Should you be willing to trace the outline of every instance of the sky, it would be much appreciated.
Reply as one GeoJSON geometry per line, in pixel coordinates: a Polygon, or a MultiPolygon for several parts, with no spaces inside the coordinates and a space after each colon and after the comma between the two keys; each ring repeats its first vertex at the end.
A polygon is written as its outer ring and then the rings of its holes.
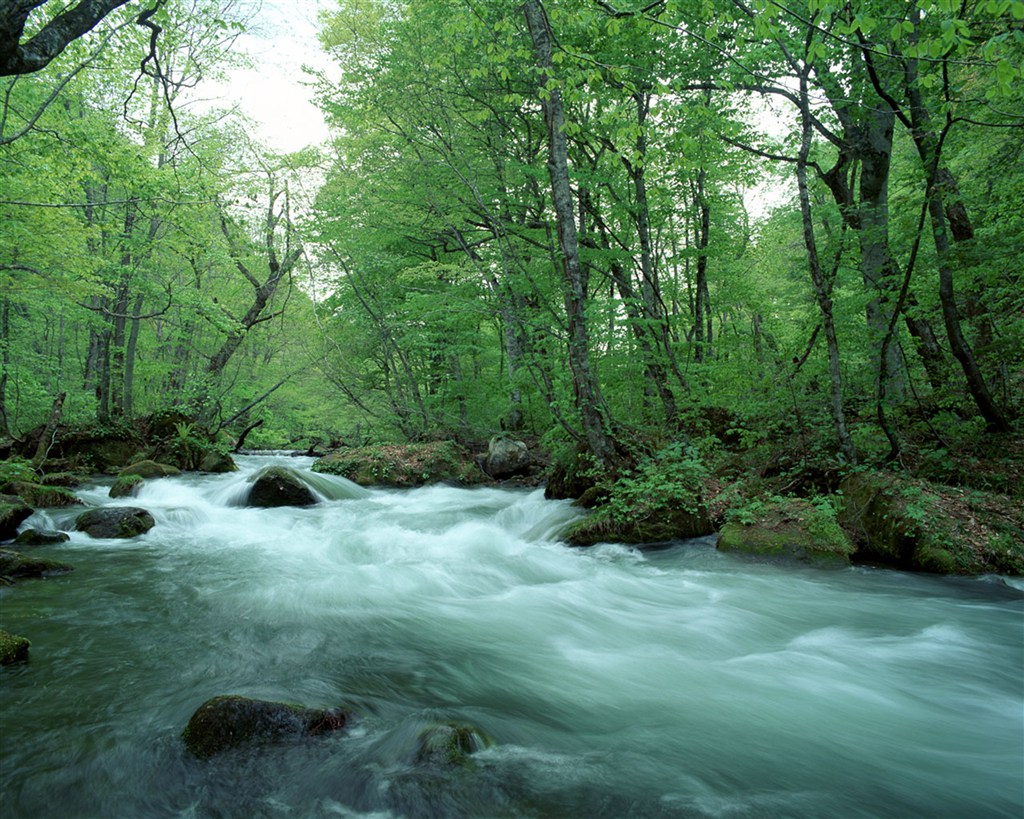
{"type": "Polygon", "coordinates": [[[321,51],[317,37],[317,10],[331,6],[330,0],[263,0],[258,12],[238,41],[237,46],[249,54],[254,64],[254,68],[232,71],[228,82],[218,87],[215,93],[227,104],[235,103],[254,121],[258,140],[276,152],[292,152],[311,144],[319,144],[327,139],[328,132],[321,114],[312,102],[312,90],[302,83],[309,81],[302,71],[303,64],[318,68],[330,65],[329,58],[321,51]]]}

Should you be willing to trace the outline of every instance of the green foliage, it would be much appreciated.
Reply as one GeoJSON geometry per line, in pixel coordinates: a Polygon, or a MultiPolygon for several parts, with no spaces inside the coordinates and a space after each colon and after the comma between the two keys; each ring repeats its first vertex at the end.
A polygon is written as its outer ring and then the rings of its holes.
{"type": "Polygon", "coordinates": [[[695,448],[680,442],[673,442],[649,457],[643,458],[634,469],[616,480],[611,487],[607,507],[613,519],[619,522],[652,516],[670,511],[681,510],[695,514],[704,508],[703,485],[709,474],[703,458],[695,448]]]}

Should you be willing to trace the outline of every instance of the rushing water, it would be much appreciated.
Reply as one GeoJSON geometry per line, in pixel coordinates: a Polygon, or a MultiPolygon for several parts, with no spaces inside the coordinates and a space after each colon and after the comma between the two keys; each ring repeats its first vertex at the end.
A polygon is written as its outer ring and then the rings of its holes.
{"type": "MultiPolygon", "coordinates": [[[[0,589],[0,627],[32,639],[30,663],[0,670],[0,817],[46,817],[1018,817],[1024,814],[1024,592],[998,579],[958,580],[863,568],[833,571],[753,564],[716,553],[709,538],[645,553],[612,544],[579,551],[557,543],[557,531],[578,513],[535,492],[433,487],[410,491],[362,490],[340,479],[310,478],[325,500],[310,508],[250,509],[236,505],[250,475],[268,459],[243,458],[241,473],[148,481],[139,497],[118,503],[145,506],[158,522],[148,534],[130,541],[96,540],[74,533],[69,543],[34,551],[75,565],[74,573],[0,589]],[[225,754],[203,763],[186,754],[179,735],[195,708],[211,696],[235,693],[320,707],[348,705],[361,715],[351,731],[225,754]],[[471,722],[495,741],[466,767],[416,762],[415,737],[425,726],[451,720],[471,722]]],[[[71,529],[72,511],[35,516],[29,526],[71,529]]],[[[89,505],[114,504],[98,486],[80,493],[89,505]]]]}

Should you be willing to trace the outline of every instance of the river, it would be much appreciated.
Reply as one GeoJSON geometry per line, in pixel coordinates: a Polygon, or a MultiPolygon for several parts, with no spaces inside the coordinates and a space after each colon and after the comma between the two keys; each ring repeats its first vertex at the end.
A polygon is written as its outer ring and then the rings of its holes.
{"type": "MultiPolygon", "coordinates": [[[[74,532],[70,542],[32,551],[76,566],[70,574],[0,588],[0,627],[32,640],[30,662],[0,669],[0,817],[98,817],[762,817],[1014,817],[1024,816],[1024,588],[1018,580],[942,578],[863,567],[829,570],[754,563],[717,553],[710,538],[645,552],[612,544],[581,550],[557,542],[559,528],[580,513],[564,502],[545,501],[541,492],[436,486],[415,490],[364,490],[339,478],[309,477],[325,499],[309,508],[250,509],[236,505],[255,469],[274,461],[305,469],[309,459],[240,457],[240,473],[150,480],[137,498],[111,502],[103,485],[79,491],[88,505],[142,505],[158,522],[148,534],[129,541],[95,540],[74,532]],[[238,694],[317,707],[348,706],[360,715],[351,730],[197,760],[187,754],[179,737],[192,712],[204,701],[219,694],[238,694]],[[429,725],[452,720],[474,724],[494,741],[466,767],[424,763],[415,758],[416,735],[429,725]]],[[[76,510],[37,513],[27,525],[70,530],[76,510]]]]}

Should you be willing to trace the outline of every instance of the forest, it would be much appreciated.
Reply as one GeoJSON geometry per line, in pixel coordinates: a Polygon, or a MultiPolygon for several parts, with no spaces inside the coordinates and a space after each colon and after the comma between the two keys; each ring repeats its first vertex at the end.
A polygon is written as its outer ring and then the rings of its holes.
{"type": "Polygon", "coordinates": [[[319,43],[331,67],[307,71],[332,138],[283,156],[258,143],[243,115],[207,102],[203,91],[248,59],[235,45],[255,11],[246,0],[14,1],[0,7],[0,425],[7,471],[66,469],[60,441],[163,438],[184,451],[280,448],[342,453],[445,442],[479,453],[496,435],[526,442],[552,496],[576,497],[597,510],[575,535],[578,542],[666,540],[759,521],[772,530],[797,521],[825,541],[850,531],[849,505],[891,495],[916,542],[865,552],[868,558],[936,572],[1024,572],[1022,409],[1024,401],[1024,0],[338,0],[321,4],[319,43]]]}

